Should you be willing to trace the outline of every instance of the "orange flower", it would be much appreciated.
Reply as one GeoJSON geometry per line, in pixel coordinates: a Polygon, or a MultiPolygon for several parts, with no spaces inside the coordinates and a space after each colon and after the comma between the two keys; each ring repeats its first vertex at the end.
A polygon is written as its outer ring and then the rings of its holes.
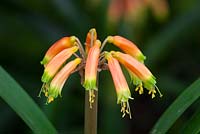
{"type": "Polygon", "coordinates": [[[41,65],[42,63],[45,67],[47,63],[56,55],[64,49],[71,47],[75,44],[75,41],[76,37],[74,36],[70,36],[72,37],[64,37],[61,39],[57,41],[49,48],[44,57],[42,61],[41,60],[41,65]]]}
{"type": "Polygon", "coordinates": [[[131,118],[131,114],[128,100],[131,99],[131,94],[127,83],[120,66],[118,61],[114,58],[112,56],[110,53],[106,53],[106,55],[105,56],[108,61],[108,66],[112,76],[112,78],[114,82],[115,87],[117,95],[117,103],[120,104],[121,104],[121,112],[123,112],[122,118],[123,117],[124,117],[126,113],[130,115],[130,119],[131,118]]]}
{"type": "Polygon", "coordinates": [[[118,47],[126,53],[129,54],[135,58],[139,61],[143,63],[146,58],[134,43],[128,40],[123,37],[119,36],[108,36],[108,38],[107,38],[109,43],[113,43],[114,45],[118,47]]]}
{"type": "Polygon", "coordinates": [[[166,20],[169,16],[169,5],[167,1],[168,0],[148,0],[146,1],[149,6],[150,7],[152,11],[154,16],[155,16],[158,21],[162,21],[161,22],[166,20]]]}
{"type": "Polygon", "coordinates": [[[89,50],[95,42],[97,38],[97,36],[96,29],[93,28],[91,29],[90,30],[87,34],[85,46],[86,55],[89,51],[89,50]]]}
{"type": "MultiPolygon", "coordinates": [[[[78,71],[81,77],[81,83],[85,89],[87,94],[85,95],[88,96],[89,94],[89,105],[92,109],[92,105],[97,98],[95,98],[98,88],[98,81],[97,77],[99,72],[103,70],[110,70],[111,74],[114,84],[116,90],[117,98],[117,104],[121,104],[121,108],[122,116],[123,118],[127,113],[131,117],[131,113],[129,103],[129,99],[132,99],[130,90],[125,77],[121,68],[120,63],[124,65],[130,75],[132,83],[137,86],[136,87],[135,91],[139,91],[139,95],[143,93],[143,86],[147,89],[153,98],[155,97],[155,93],[158,91],[161,97],[162,95],[157,87],[155,78],[145,65],[143,64],[145,57],[135,44],[121,36],[109,36],[104,40],[102,44],[97,38],[97,34],[95,29],[93,27],[87,34],[85,45],[85,51],[82,44],[78,38],[74,36],[69,37],[65,37],[59,40],[52,45],[47,52],[45,56],[41,62],[45,67],[44,72],[41,79],[43,83],[39,96],[42,92],[47,98],[47,103],[51,102],[60,95],[61,96],[62,89],[70,74],[78,71]],[[119,52],[111,51],[112,52],[103,51],[104,46],[108,43],[111,43],[118,47],[127,54],[119,52]],[[69,62],[67,60],[73,55],[77,58],[69,62]],[[78,54],[75,53],[79,50],[78,54]]],[[[130,2],[129,0],[125,2],[130,2]]]]}
{"type": "Polygon", "coordinates": [[[96,40],[94,44],[95,45],[91,47],[88,53],[88,54],[85,67],[85,80],[83,85],[87,91],[88,89],[89,91],[89,97],[90,107],[92,107],[91,105],[93,102],[95,96],[94,95],[94,91],[92,90],[97,90],[96,82],[97,76],[97,71],[99,59],[100,52],[100,48],[101,42],[98,40],[96,40]]]}
{"type": "Polygon", "coordinates": [[[46,83],[50,82],[52,78],[53,78],[56,73],[60,68],[72,54],[78,50],[78,47],[75,46],[67,49],[62,50],[59,54],[58,54],[54,57],[53,58],[47,65],[44,71],[42,78],[42,82],[46,83]]]}
{"type": "Polygon", "coordinates": [[[45,94],[47,98],[48,96],[47,100],[47,103],[49,103],[55,99],[59,94],[61,97],[61,92],[64,85],[64,84],[68,78],[72,71],[74,71],[74,70],[81,61],[81,58],[76,58],[75,60],[71,61],[64,66],[56,75],[51,82],[49,86],[50,87],[46,87],[49,88],[44,91],[46,91],[45,94]]]}
{"type": "Polygon", "coordinates": [[[138,90],[138,88],[141,88],[142,91],[142,84],[143,83],[144,85],[145,88],[149,90],[149,94],[152,94],[152,98],[156,97],[155,96],[156,91],[155,88],[155,86],[160,94],[161,97],[162,95],[156,86],[156,82],[155,78],[149,70],[145,65],[139,62],[135,59],[129,55],[128,54],[124,54],[120,52],[112,52],[113,56],[118,59],[121,64],[122,64],[132,72],[142,81],[142,83],[139,84],[137,88],[135,89],[138,90]]]}

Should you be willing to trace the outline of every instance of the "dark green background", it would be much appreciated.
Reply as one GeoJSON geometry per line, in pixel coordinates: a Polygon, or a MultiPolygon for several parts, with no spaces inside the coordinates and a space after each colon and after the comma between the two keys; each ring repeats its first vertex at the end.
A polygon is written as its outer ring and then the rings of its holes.
{"type": "MultiPolygon", "coordinates": [[[[118,34],[135,41],[147,57],[146,64],[157,78],[157,85],[164,94],[163,98],[156,97],[153,101],[148,94],[140,95],[133,91],[134,87],[130,86],[134,100],[130,102],[133,119],[121,118],[120,107],[116,103],[116,95],[109,71],[101,72],[99,80],[99,99],[98,130],[99,134],[144,133],[148,133],[163,112],[182,91],[186,87],[192,82],[200,76],[200,2],[197,0],[169,0],[169,17],[164,21],[158,21],[149,9],[145,22],[142,26],[133,22],[131,24],[121,20],[115,25],[110,25],[107,21],[107,12],[109,1],[105,0],[101,0],[98,6],[93,5],[90,0],[77,1],[69,0],[52,0],[44,1],[36,0],[30,1],[20,0],[16,1],[12,0],[1,0],[0,5],[0,63],[24,88],[28,93],[39,105],[61,134],[76,134],[83,133],[84,115],[84,89],[79,82],[80,79],[78,74],[73,74],[66,83],[62,93],[63,98],[59,98],[49,105],[45,105],[45,97],[39,98],[37,96],[40,90],[42,84],[40,80],[43,72],[43,68],[40,63],[46,51],[52,43],[64,36],[75,35],[83,42],[89,29],[95,27],[99,38],[102,42],[108,35],[113,35],[118,34]]],[[[23,134],[32,132],[26,125],[6,103],[0,98],[0,133],[4,134],[17,133],[23,134]]],[[[196,103],[180,117],[169,131],[169,133],[175,133],[178,128],[184,124],[184,121],[190,118],[198,104],[196,103]]],[[[113,47],[106,46],[107,51],[113,47]]]]}

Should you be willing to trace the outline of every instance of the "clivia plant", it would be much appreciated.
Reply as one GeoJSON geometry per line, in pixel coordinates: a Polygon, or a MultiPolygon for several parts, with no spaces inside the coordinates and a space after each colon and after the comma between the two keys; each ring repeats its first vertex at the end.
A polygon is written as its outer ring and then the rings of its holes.
{"type": "MultiPolygon", "coordinates": [[[[125,67],[129,74],[131,79],[131,83],[136,86],[135,90],[142,94],[144,93],[144,88],[147,90],[149,95],[154,98],[156,93],[158,92],[161,98],[163,96],[156,85],[156,79],[147,67],[145,66],[144,61],[146,58],[143,54],[134,43],[123,37],[119,36],[109,36],[102,42],[98,40],[96,30],[93,28],[87,33],[86,40],[83,46],[79,39],[75,36],[65,37],[57,41],[49,48],[44,57],[41,63],[44,67],[44,72],[41,79],[43,83],[39,96],[43,93],[47,98],[47,104],[52,102],[56,98],[61,95],[62,89],[69,76],[74,73],[79,72],[81,79],[81,83],[85,89],[88,98],[87,99],[89,105],[85,107],[85,112],[90,112],[95,111],[95,115],[97,115],[97,106],[93,106],[97,100],[98,82],[98,74],[103,70],[109,70],[112,76],[117,96],[117,104],[121,105],[122,118],[123,116],[124,118],[127,113],[131,119],[131,112],[129,103],[129,99],[133,99],[128,85],[125,77],[121,69],[121,65],[125,67]],[[114,45],[122,51],[108,51],[104,50],[104,46],[109,43],[114,45]],[[71,61],[67,61],[70,57],[71,61]]],[[[91,126],[85,126],[85,129],[91,129],[88,127],[95,127],[96,124],[95,120],[96,116],[92,117],[84,118],[93,125],[91,126]]]]}

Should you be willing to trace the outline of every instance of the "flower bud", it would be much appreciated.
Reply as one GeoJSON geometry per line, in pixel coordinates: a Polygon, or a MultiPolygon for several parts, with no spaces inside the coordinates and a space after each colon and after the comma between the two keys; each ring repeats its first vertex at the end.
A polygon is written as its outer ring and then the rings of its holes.
{"type": "Polygon", "coordinates": [[[62,50],[59,54],[58,54],[47,64],[42,77],[42,82],[47,83],[51,81],[51,80],[57,72],[62,66],[66,61],[67,59],[71,57],[71,55],[77,51],[78,49],[79,48],[75,46],[67,49],[62,50]]]}
{"type": "Polygon", "coordinates": [[[108,36],[108,42],[113,44],[121,49],[121,50],[137,59],[139,61],[143,63],[146,58],[135,44],[132,42],[123,37],[119,36],[108,36]]]}
{"type": "Polygon", "coordinates": [[[88,54],[85,67],[85,80],[83,86],[84,86],[87,91],[88,89],[90,95],[89,97],[90,107],[92,107],[91,104],[92,104],[94,99],[93,100],[94,96],[95,98],[93,90],[97,90],[96,80],[97,78],[97,71],[99,59],[100,52],[100,48],[101,42],[98,40],[96,40],[94,46],[91,47],[88,53],[88,54]]]}
{"type": "Polygon", "coordinates": [[[137,76],[137,77],[143,82],[138,85],[140,89],[141,87],[142,89],[141,85],[142,86],[141,84],[143,83],[145,88],[149,90],[149,94],[152,94],[152,98],[156,97],[155,96],[156,91],[155,88],[157,88],[157,90],[159,93],[161,97],[162,95],[156,86],[156,82],[155,78],[149,70],[145,65],[141,63],[137,60],[131,56],[127,54],[124,54],[120,52],[112,52],[113,56],[118,59],[121,64],[122,64],[137,76]]]}
{"type": "Polygon", "coordinates": [[[81,58],[76,58],[75,60],[71,61],[64,66],[56,75],[51,82],[49,86],[50,87],[46,87],[49,88],[45,90],[46,92],[45,91],[45,96],[49,98],[47,98],[47,103],[49,103],[55,99],[59,94],[61,97],[61,92],[64,85],[64,84],[68,78],[72,71],[74,71],[77,66],[81,61],[81,58]]]}
{"type": "Polygon", "coordinates": [[[128,100],[131,99],[131,94],[127,83],[120,66],[118,61],[116,60],[118,59],[113,58],[111,54],[107,52],[105,56],[108,61],[108,66],[111,73],[112,77],[115,87],[117,95],[117,103],[120,104],[121,104],[121,112],[123,112],[122,118],[123,117],[124,117],[126,113],[130,115],[130,119],[131,118],[131,114],[128,100]]]}
{"type": "Polygon", "coordinates": [[[75,42],[75,37],[73,36],[69,37],[64,37],[61,39],[55,42],[48,50],[45,55],[43,59],[40,63],[44,65],[45,67],[47,63],[56,55],[63,50],[70,47],[74,46],[75,42]]]}

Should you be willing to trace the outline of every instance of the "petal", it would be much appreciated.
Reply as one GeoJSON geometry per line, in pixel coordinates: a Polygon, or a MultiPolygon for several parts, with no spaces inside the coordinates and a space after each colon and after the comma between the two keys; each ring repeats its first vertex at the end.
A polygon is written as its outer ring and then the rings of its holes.
{"type": "Polygon", "coordinates": [[[57,41],[49,48],[44,57],[42,61],[41,60],[41,64],[45,65],[56,55],[60,52],[65,49],[73,46],[75,42],[75,37],[73,36],[69,37],[64,37],[61,39],[57,41]]]}
{"type": "Polygon", "coordinates": [[[53,79],[50,84],[48,91],[48,103],[49,103],[55,98],[59,95],[61,95],[62,87],[63,89],[64,84],[68,78],[72,71],[74,71],[77,66],[77,65],[81,63],[81,58],[76,58],[75,60],[71,61],[64,66],[53,79]]]}
{"type": "Polygon", "coordinates": [[[78,50],[78,47],[75,46],[67,49],[65,49],[63,50],[52,59],[47,65],[44,71],[42,78],[42,82],[47,83],[53,78],[56,73],[62,66],[66,61],[67,59],[71,57],[72,54],[78,50]]]}
{"type": "Polygon", "coordinates": [[[101,42],[98,40],[96,40],[94,46],[91,48],[90,48],[87,58],[85,68],[85,81],[83,86],[84,86],[86,90],[90,90],[94,89],[97,90],[96,83],[97,71],[99,59],[100,52],[100,48],[101,42]]]}
{"type": "Polygon", "coordinates": [[[108,38],[108,42],[111,43],[115,44],[114,45],[118,47],[123,51],[128,54],[129,54],[134,57],[138,60],[143,63],[143,62],[146,58],[135,44],[132,42],[123,37],[119,36],[109,36],[108,38]]]}

